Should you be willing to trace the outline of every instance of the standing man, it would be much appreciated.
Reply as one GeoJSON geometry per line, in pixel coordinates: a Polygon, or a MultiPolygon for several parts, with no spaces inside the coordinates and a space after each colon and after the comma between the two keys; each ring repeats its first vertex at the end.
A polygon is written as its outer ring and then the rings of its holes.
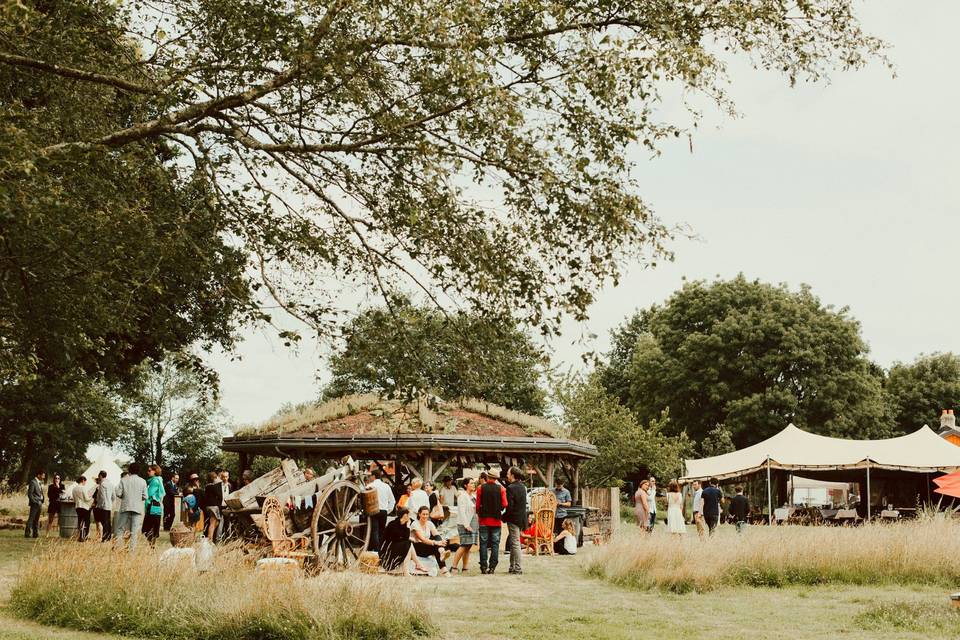
{"type": "Polygon", "coordinates": [[[703,519],[705,520],[710,536],[712,536],[719,521],[721,509],[721,503],[723,496],[722,491],[717,487],[719,481],[715,478],[710,478],[708,487],[702,490],[701,494],[703,519]]]}
{"type": "Polygon", "coordinates": [[[506,489],[507,504],[504,518],[508,527],[510,562],[509,574],[522,575],[521,562],[521,543],[520,532],[527,524],[526,488],[522,481],[524,475],[517,467],[513,466],[507,470],[508,485],[506,489]]]}
{"type": "Polygon", "coordinates": [[[29,509],[29,514],[25,529],[25,538],[38,538],[39,522],[45,497],[44,494],[45,472],[39,471],[29,483],[27,494],[29,509]]]}
{"type": "Polygon", "coordinates": [[[93,493],[88,488],[86,484],[87,480],[86,476],[81,475],[77,479],[72,491],[72,498],[75,504],[75,508],[77,516],[77,528],[78,540],[82,542],[86,541],[88,535],[90,523],[90,515],[94,504],[93,493]]]}
{"type": "Polygon", "coordinates": [[[705,536],[705,526],[703,521],[702,506],[702,489],[699,480],[694,480],[692,484],[693,494],[693,502],[692,506],[693,516],[693,520],[697,530],[698,535],[702,541],[705,536]]]}
{"type": "Polygon", "coordinates": [[[657,507],[656,500],[656,479],[652,475],[649,479],[649,485],[648,494],[650,514],[649,529],[653,532],[656,522],[657,507]]]}
{"type": "Polygon", "coordinates": [[[179,477],[178,473],[173,473],[164,483],[164,488],[165,492],[163,500],[163,527],[164,531],[169,531],[173,525],[175,514],[175,497],[178,493],[179,477]]]}
{"type": "Polygon", "coordinates": [[[383,474],[382,468],[373,468],[372,475],[374,479],[371,485],[377,492],[378,499],[379,513],[373,517],[372,538],[374,533],[377,535],[373,549],[379,550],[384,539],[384,535],[386,527],[387,515],[392,512],[396,504],[396,499],[389,485],[382,480],[383,474]]]}
{"type": "Polygon", "coordinates": [[[138,463],[131,463],[128,467],[128,473],[122,477],[115,491],[115,496],[121,500],[116,523],[116,533],[121,547],[126,545],[124,534],[130,534],[130,551],[135,550],[138,536],[143,518],[145,501],[147,497],[147,483],[139,474],[140,469],[138,463]]]}
{"type": "Polygon", "coordinates": [[[479,528],[480,569],[482,574],[493,574],[498,563],[499,548],[502,524],[501,515],[507,504],[506,489],[496,482],[497,477],[491,471],[487,477],[486,483],[479,487],[477,491],[476,503],[479,528]]]}
{"type": "Polygon", "coordinates": [[[730,513],[733,517],[737,533],[740,534],[746,526],[750,510],[750,506],[749,501],[743,493],[743,486],[738,484],[735,488],[735,496],[731,499],[729,509],[730,513]]]}
{"type": "Polygon", "coordinates": [[[563,479],[556,478],[554,492],[558,503],[555,516],[554,534],[559,534],[562,529],[562,524],[567,515],[566,508],[572,506],[572,497],[569,491],[565,488],[563,479]]]}
{"type": "Polygon", "coordinates": [[[223,540],[225,529],[226,497],[232,492],[233,488],[230,482],[230,475],[228,470],[224,469],[219,474],[222,492],[219,506],[220,510],[221,518],[218,524],[216,535],[217,540],[223,540]]]}
{"type": "Polygon", "coordinates": [[[107,473],[104,469],[98,472],[97,482],[98,486],[94,496],[94,520],[100,527],[102,532],[100,540],[104,542],[112,539],[112,523],[111,523],[114,488],[107,478],[107,473]]]}

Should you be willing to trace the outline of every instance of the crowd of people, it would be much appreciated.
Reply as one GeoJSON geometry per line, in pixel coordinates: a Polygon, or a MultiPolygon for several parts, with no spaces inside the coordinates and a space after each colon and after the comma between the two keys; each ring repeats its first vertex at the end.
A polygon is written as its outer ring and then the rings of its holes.
{"type": "MultiPolygon", "coordinates": [[[[440,487],[414,478],[396,501],[379,468],[372,470],[367,487],[377,490],[379,515],[371,516],[371,548],[378,549],[381,567],[388,571],[403,569],[411,573],[429,573],[422,560],[432,559],[440,575],[463,574],[468,572],[472,547],[478,546],[480,574],[494,574],[499,564],[502,528],[506,524],[507,536],[505,548],[509,556],[509,574],[522,575],[522,554],[531,549],[528,541],[534,537],[537,526],[528,515],[527,489],[523,472],[518,467],[509,467],[503,483],[496,471],[484,471],[476,478],[464,477],[457,489],[451,476],[445,476],[440,487]],[[442,526],[452,514],[456,516],[456,528],[442,526]]],[[[577,553],[577,538],[573,522],[566,517],[566,509],[572,505],[572,499],[563,482],[558,480],[553,491],[558,501],[553,544],[557,554],[570,555],[577,553]]]]}
{"type": "MultiPolygon", "coordinates": [[[[463,478],[457,487],[451,476],[445,476],[439,486],[416,478],[396,496],[380,468],[373,468],[366,480],[367,486],[376,491],[379,513],[369,516],[370,548],[379,552],[381,565],[386,571],[404,567],[412,573],[430,573],[423,561],[431,560],[440,575],[468,572],[473,547],[478,546],[480,573],[493,574],[499,566],[502,528],[506,525],[505,549],[509,557],[509,574],[522,574],[522,553],[531,551],[533,538],[543,539],[529,513],[524,473],[517,466],[508,468],[503,481],[495,470],[481,472],[478,478],[463,478]],[[450,525],[454,515],[457,527],[450,525]]],[[[67,491],[61,474],[54,474],[51,483],[45,486],[46,473],[37,473],[27,490],[30,512],[24,535],[38,538],[43,505],[47,504],[46,532],[57,526],[63,501],[72,501],[77,515],[76,540],[93,539],[135,549],[140,533],[153,546],[162,530],[170,530],[177,519],[175,496],[181,496],[179,520],[214,543],[225,537],[223,508],[230,493],[252,481],[251,471],[243,471],[239,485],[234,485],[227,470],[209,471],[204,479],[192,472],[182,485],[176,472],[165,477],[159,465],[142,466],[131,462],[115,485],[103,470],[92,481],[81,475],[67,491]]],[[[554,552],[570,556],[578,551],[576,529],[567,514],[573,498],[560,479],[552,490],[557,499],[553,537],[554,552]]],[[[309,481],[316,477],[312,469],[306,468],[303,477],[309,481]]]]}
{"type": "MultiPolygon", "coordinates": [[[[76,539],[82,542],[91,538],[91,521],[96,528],[93,534],[100,542],[116,541],[117,546],[135,547],[140,533],[150,544],[154,545],[162,530],[169,531],[177,519],[175,497],[182,496],[180,520],[189,527],[203,527],[202,533],[215,542],[224,535],[221,510],[225,505],[225,499],[236,487],[231,483],[229,470],[210,471],[203,486],[199,474],[191,473],[185,484],[181,486],[179,474],[173,473],[164,478],[163,469],[154,463],[143,468],[137,463],[130,463],[115,485],[108,479],[108,473],[102,469],[92,481],[82,475],[77,478],[68,492],[60,473],[53,474],[51,483],[45,487],[46,472],[38,472],[28,486],[29,513],[24,536],[35,538],[39,536],[41,513],[46,502],[47,509],[46,535],[59,524],[62,502],[73,502],[76,514],[76,539]]],[[[241,479],[241,486],[252,481],[251,472],[245,471],[241,479]]]]}
{"type": "MultiPolygon", "coordinates": [[[[711,478],[706,487],[702,487],[700,481],[694,480],[691,484],[692,494],[691,517],[690,522],[694,525],[701,540],[713,535],[721,519],[724,503],[728,503],[728,518],[735,526],[737,533],[742,533],[749,520],[751,507],[741,484],[735,487],[735,495],[727,500],[719,487],[719,481],[715,478],[711,478]]],[[[656,478],[650,477],[641,481],[633,497],[637,522],[643,532],[653,532],[657,519],[657,497],[656,478]]],[[[684,512],[684,499],[679,481],[673,479],[669,484],[665,495],[667,507],[666,528],[669,533],[676,536],[683,536],[686,532],[687,519],[684,512]]]]}

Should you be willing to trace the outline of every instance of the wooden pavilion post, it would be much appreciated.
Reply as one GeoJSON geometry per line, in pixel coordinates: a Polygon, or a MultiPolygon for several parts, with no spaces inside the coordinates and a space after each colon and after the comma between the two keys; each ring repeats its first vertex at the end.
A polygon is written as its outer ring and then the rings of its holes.
{"type": "Polygon", "coordinates": [[[870,467],[870,461],[868,456],[866,463],[866,493],[867,507],[866,511],[867,515],[867,521],[871,521],[870,520],[872,516],[871,505],[871,490],[870,467]]]}
{"type": "Polygon", "coordinates": [[[553,457],[548,457],[546,465],[546,476],[545,480],[548,488],[553,488],[554,484],[555,464],[553,457]]]}
{"type": "Polygon", "coordinates": [[[575,461],[572,465],[572,481],[574,486],[572,495],[573,501],[575,504],[580,502],[580,493],[579,470],[579,461],[575,461]]]}
{"type": "Polygon", "coordinates": [[[773,515],[773,510],[771,474],[770,457],[768,454],[767,459],[767,487],[768,509],[768,524],[772,526],[774,522],[773,515]]]}

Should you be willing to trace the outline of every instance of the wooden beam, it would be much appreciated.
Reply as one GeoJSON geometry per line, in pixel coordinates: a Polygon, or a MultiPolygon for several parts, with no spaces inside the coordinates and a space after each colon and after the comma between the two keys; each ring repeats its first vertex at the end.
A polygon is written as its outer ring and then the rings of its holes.
{"type": "Polygon", "coordinates": [[[454,455],[446,460],[433,471],[429,481],[435,482],[437,478],[441,476],[442,473],[456,461],[457,456],[454,455]]]}
{"type": "Polygon", "coordinates": [[[545,475],[546,486],[551,489],[554,485],[555,463],[553,457],[548,457],[546,465],[546,477],[545,475]]]}
{"type": "Polygon", "coordinates": [[[573,484],[574,486],[572,496],[574,503],[579,503],[580,499],[579,467],[575,462],[572,466],[573,468],[573,484]]]}
{"type": "Polygon", "coordinates": [[[422,476],[425,481],[433,482],[433,458],[431,453],[425,453],[424,458],[423,469],[422,476]]]}

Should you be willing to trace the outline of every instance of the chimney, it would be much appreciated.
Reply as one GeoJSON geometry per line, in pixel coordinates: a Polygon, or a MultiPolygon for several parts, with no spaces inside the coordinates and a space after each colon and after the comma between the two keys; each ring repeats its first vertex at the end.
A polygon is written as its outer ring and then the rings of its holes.
{"type": "Polygon", "coordinates": [[[943,409],[940,420],[940,424],[941,430],[952,429],[956,429],[956,418],[952,409],[943,409]]]}

